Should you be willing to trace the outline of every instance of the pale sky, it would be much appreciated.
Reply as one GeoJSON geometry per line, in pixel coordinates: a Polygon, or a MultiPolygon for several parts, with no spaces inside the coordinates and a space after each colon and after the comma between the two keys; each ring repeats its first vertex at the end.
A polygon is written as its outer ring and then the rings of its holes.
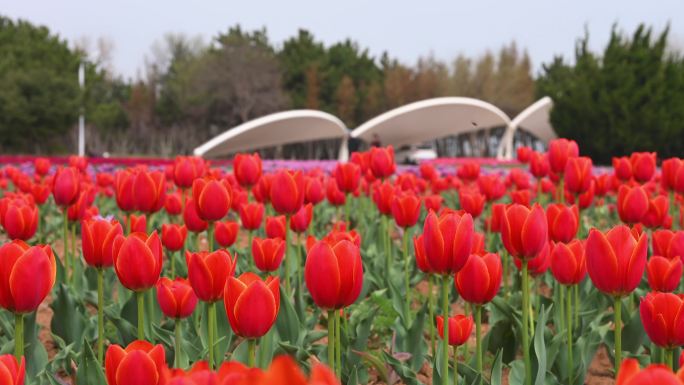
{"type": "Polygon", "coordinates": [[[0,0],[0,14],[48,26],[54,32],[72,42],[87,36],[93,42],[102,37],[114,42],[113,65],[116,72],[130,78],[143,73],[145,55],[149,56],[153,43],[169,32],[203,36],[205,43],[218,33],[238,23],[247,30],[266,27],[271,40],[277,44],[296,34],[299,28],[309,29],[317,39],[329,44],[350,37],[377,57],[384,51],[408,64],[413,64],[420,55],[432,54],[441,60],[450,60],[460,53],[475,57],[488,50],[495,50],[513,40],[529,52],[536,70],[555,55],[572,56],[577,38],[583,35],[586,27],[590,31],[592,48],[599,49],[607,42],[612,24],[617,23],[621,29],[630,32],[641,22],[654,26],[658,32],[669,23],[672,36],[680,47],[684,44],[684,0],[519,0],[515,1],[469,0],[426,0],[418,1],[388,0],[283,0],[275,1],[185,0],[121,0],[113,1],[83,0],[0,0]]]}

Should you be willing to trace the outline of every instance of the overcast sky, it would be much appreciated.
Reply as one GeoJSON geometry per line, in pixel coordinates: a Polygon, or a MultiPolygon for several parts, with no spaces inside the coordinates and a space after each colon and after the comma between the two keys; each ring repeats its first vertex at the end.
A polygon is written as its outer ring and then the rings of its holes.
{"type": "Polygon", "coordinates": [[[81,0],[0,0],[0,14],[46,25],[53,31],[72,42],[87,36],[92,42],[103,36],[114,43],[113,64],[115,71],[127,77],[133,77],[142,72],[145,54],[149,56],[152,44],[168,32],[202,36],[206,42],[218,32],[238,23],[246,29],[266,27],[272,41],[279,44],[302,28],[310,30],[315,37],[328,44],[350,37],[376,56],[386,51],[406,63],[414,63],[419,56],[432,53],[437,58],[449,60],[460,53],[476,56],[488,49],[494,50],[513,40],[530,53],[536,69],[556,55],[572,56],[576,39],[589,29],[592,45],[596,50],[606,44],[612,24],[618,23],[621,29],[631,32],[642,21],[660,30],[669,23],[674,38],[681,47],[684,40],[684,0],[520,0],[514,1],[468,0],[428,0],[414,1],[392,0],[280,0],[276,1],[186,0],[119,0],[115,1],[81,0]]]}

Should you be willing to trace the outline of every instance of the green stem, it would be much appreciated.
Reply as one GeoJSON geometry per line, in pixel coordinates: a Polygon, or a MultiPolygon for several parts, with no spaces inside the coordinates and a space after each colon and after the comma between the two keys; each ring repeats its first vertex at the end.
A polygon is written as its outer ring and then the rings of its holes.
{"type": "Polygon", "coordinates": [[[144,321],[144,297],[145,291],[138,291],[134,293],[136,293],[137,305],[137,318],[138,336],[138,340],[145,340],[144,321]]]}
{"type": "Polygon", "coordinates": [[[509,285],[510,263],[510,256],[506,250],[502,251],[503,255],[503,273],[504,293],[504,297],[507,299],[509,296],[510,292],[509,285]]]}
{"type": "Polygon", "coordinates": [[[404,265],[405,295],[406,299],[405,306],[405,311],[407,322],[407,324],[410,324],[411,315],[410,310],[411,301],[410,278],[410,262],[408,245],[409,243],[409,229],[405,227],[403,235],[403,243],[404,265]]]}
{"type": "Polygon", "coordinates": [[[428,277],[428,304],[429,318],[430,328],[429,328],[432,353],[433,357],[436,353],[435,334],[435,316],[434,318],[435,304],[434,298],[433,285],[434,275],[430,274],[428,277]]]}
{"type": "Polygon", "coordinates": [[[296,234],[297,250],[297,258],[296,262],[297,270],[297,292],[301,294],[303,289],[303,266],[302,262],[303,250],[303,241],[300,234],[296,234]]]}
{"type": "Polygon", "coordinates": [[[170,253],[169,251],[169,256],[171,264],[171,279],[175,279],[176,275],[175,270],[175,252],[171,251],[170,253]]]}
{"type": "Polygon", "coordinates": [[[574,286],[575,305],[574,308],[574,320],[573,325],[578,325],[579,323],[579,319],[580,299],[579,284],[578,284],[574,286]]]}
{"type": "MultiPolygon", "coordinates": [[[[463,354],[464,362],[468,362],[470,361],[468,345],[467,344],[463,344],[463,354]]],[[[467,318],[470,314],[471,308],[470,304],[466,302],[464,305],[464,314],[467,318]]]]}
{"type": "Polygon", "coordinates": [[[383,246],[385,257],[385,270],[388,280],[390,275],[391,269],[391,257],[389,247],[389,243],[388,241],[389,237],[388,220],[386,215],[382,215],[381,220],[383,246]]]}
{"type": "Polygon", "coordinates": [[[290,241],[290,233],[289,228],[290,216],[286,214],[285,239],[285,284],[287,294],[292,294],[290,281],[291,267],[290,248],[289,239],[290,241]]]}
{"type": "Polygon", "coordinates": [[[560,204],[565,204],[564,184],[564,178],[563,174],[560,174],[559,177],[559,200],[560,204]]]}
{"type": "MultiPolygon", "coordinates": [[[[457,346],[453,346],[453,364],[454,368],[453,385],[457,385],[458,381],[458,367],[457,350],[457,346]]],[[[466,345],[468,344],[464,344],[464,346],[466,345]]]]}
{"type": "Polygon", "coordinates": [[[525,370],[525,385],[531,385],[531,369],[529,349],[529,338],[528,325],[530,297],[529,288],[528,261],[527,259],[522,259],[522,286],[523,290],[522,317],[523,317],[522,324],[522,333],[523,355],[525,370]]]}
{"type": "Polygon", "coordinates": [[[335,314],[335,347],[336,363],[335,365],[337,377],[341,378],[342,367],[341,360],[341,326],[340,311],[336,309],[335,314]]]}
{"type": "MultiPolygon", "coordinates": [[[[253,241],[253,230],[249,230],[248,233],[248,241],[247,245],[246,250],[247,255],[251,255],[251,249],[253,241]]],[[[250,267],[253,267],[253,258],[248,258],[250,267]]]]}
{"type": "Polygon", "coordinates": [[[334,373],[335,371],[335,329],[334,314],[334,310],[328,310],[328,365],[334,373]]]}
{"type": "Polygon", "coordinates": [[[617,296],[614,299],[614,308],[615,328],[614,332],[615,348],[615,374],[617,378],[619,371],[619,367],[622,361],[622,337],[621,333],[622,327],[621,311],[622,307],[622,301],[621,297],[617,296]]]}
{"type": "Polygon", "coordinates": [[[64,255],[64,263],[65,267],[64,271],[65,281],[68,286],[70,282],[70,265],[69,246],[68,237],[69,239],[68,232],[68,218],[67,209],[65,206],[64,210],[63,219],[63,233],[64,255]]]}
{"type": "Polygon", "coordinates": [[[20,362],[21,358],[24,354],[24,315],[16,312],[15,317],[15,348],[14,355],[18,362],[20,362]]]}
{"type": "Polygon", "coordinates": [[[253,368],[256,367],[256,347],[257,339],[253,338],[249,338],[251,339],[248,339],[248,365],[253,368]]]}
{"type": "Polygon", "coordinates": [[[98,301],[98,360],[102,366],[104,363],[104,328],[104,272],[103,268],[97,268],[97,279],[98,301]]]}
{"type": "Polygon", "coordinates": [[[351,194],[347,193],[346,192],[345,203],[345,222],[348,224],[349,228],[347,229],[351,230],[350,213],[350,200],[351,194]]]}
{"type": "Polygon", "coordinates": [[[559,302],[561,305],[559,308],[560,313],[559,326],[559,330],[566,330],[566,316],[565,312],[566,308],[565,306],[566,300],[565,301],[566,294],[566,290],[568,290],[567,295],[571,297],[572,295],[571,288],[561,284],[557,284],[559,291],[559,302]]]}
{"type": "Polygon", "coordinates": [[[665,364],[672,370],[674,370],[674,366],[673,365],[674,361],[673,358],[674,354],[674,350],[669,348],[665,348],[667,349],[664,349],[665,355],[665,364]]]}
{"type": "Polygon", "coordinates": [[[213,253],[214,249],[214,237],[213,233],[214,229],[214,223],[212,222],[208,222],[207,233],[208,251],[213,253]]]}
{"type": "Polygon", "coordinates": [[[174,350],[174,364],[175,368],[180,368],[181,366],[180,358],[182,345],[182,340],[181,319],[176,318],[175,321],[175,325],[174,329],[175,333],[174,350]]]}
{"type": "Polygon", "coordinates": [[[207,321],[208,327],[208,346],[209,354],[208,361],[210,370],[213,370],[215,366],[214,347],[215,345],[214,324],[216,317],[216,309],[215,302],[213,302],[208,304],[208,317],[207,321]]]}
{"type": "Polygon", "coordinates": [[[442,312],[444,319],[444,326],[442,344],[443,351],[442,374],[442,385],[448,385],[448,374],[449,366],[448,368],[449,354],[449,284],[449,275],[443,275],[442,280],[442,312]]]}
{"type": "Polygon", "coordinates": [[[566,318],[567,335],[568,353],[567,363],[568,371],[568,380],[569,385],[574,385],[573,379],[574,367],[573,359],[574,361],[573,352],[573,340],[572,307],[573,297],[571,294],[572,287],[568,287],[568,294],[566,300],[567,301],[566,318]]]}
{"type": "MultiPolygon", "coordinates": [[[[476,330],[476,348],[477,360],[476,358],[477,366],[477,370],[480,375],[484,377],[483,368],[483,356],[481,336],[481,321],[482,305],[476,303],[474,311],[475,312],[476,330]]],[[[480,379],[479,384],[482,383],[480,379]]]]}

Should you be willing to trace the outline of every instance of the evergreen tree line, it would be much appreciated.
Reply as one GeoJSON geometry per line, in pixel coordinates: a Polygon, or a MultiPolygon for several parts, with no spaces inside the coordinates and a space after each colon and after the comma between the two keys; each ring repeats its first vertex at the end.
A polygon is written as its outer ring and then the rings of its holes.
{"type": "MultiPolygon", "coordinates": [[[[65,153],[74,148],[77,118],[82,107],[86,115],[88,148],[92,154],[135,155],[171,155],[191,152],[194,147],[231,127],[263,115],[292,108],[318,109],[335,114],[351,129],[381,113],[410,102],[440,96],[468,96],[491,102],[513,117],[540,96],[549,95],[556,101],[551,120],[560,135],[573,138],[596,159],[603,161],[617,153],[643,149],[681,155],[684,151],[683,133],[684,61],[667,50],[667,30],[653,38],[651,30],[642,26],[630,38],[615,32],[602,56],[587,50],[588,35],[579,41],[574,59],[554,58],[535,79],[528,54],[513,42],[496,52],[486,52],[475,59],[461,55],[449,63],[427,55],[408,65],[384,53],[377,58],[351,39],[326,46],[305,29],[278,45],[269,40],[266,29],[246,31],[235,25],[207,42],[185,35],[166,35],[152,47],[143,73],[135,80],[124,79],[112,72],[107,44],[98,44],[97,49],[75,48],[45,27],[0,16],[0,151],[7,153],[65,153]],[[86,87],[81,91],[76,77],[79,63],[86,63],[86,87]]],[[[441,155],[492,155],[496,141],[486,132],[436,141],[441,155]]],[[[335,157],[336,143],[299,144],[267,150],[266,155],[285,157],[302,156],[335,157]]],[[[529,144],[531,138],[522,134],[517,137],[529,144]]],[[[500,137],[501,129],[491,131],[500,137]]]]}

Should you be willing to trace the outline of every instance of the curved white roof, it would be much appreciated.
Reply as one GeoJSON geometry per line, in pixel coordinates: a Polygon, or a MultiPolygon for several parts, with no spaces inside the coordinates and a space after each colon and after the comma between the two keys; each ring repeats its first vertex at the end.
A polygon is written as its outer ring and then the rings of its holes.
{"type": "Polygon", "coordinates": [[[372,141],[374,134],[378,135],[383,145],[390,145],[398,146],[423,142],[444,137],[482,129],[510,125],[510,119],[505,113],[492,104],[476,99],[464,97],[441,97],[411,103],[386,112],[368,121],[352,131],[351,136],[366,141],[372,141]]]}
{"type": "Polygon", "coordinates": [[[550,112],[553,106],[553,101],[550,97],[545,96],[526,108],[513,119],[503,137],[498,153],[499,157],[513,158],[513,140],[515,131],[521,128],[538,138],[542,143],[547,143],[551,140],[558,137],[553,128],[550,121],[550,112]]]}
{"type": "Polygon", "coordinates": [[[194,149],[194,154],[198,156],[211,157],[222,156],[239,152],[292,143],[335,138],[347,138],[348,130],[343,122],[335,116],[321,111],[311,110],[292,110],[267,115],[247,122],[233,128],[215,137],[194,149]]]}

